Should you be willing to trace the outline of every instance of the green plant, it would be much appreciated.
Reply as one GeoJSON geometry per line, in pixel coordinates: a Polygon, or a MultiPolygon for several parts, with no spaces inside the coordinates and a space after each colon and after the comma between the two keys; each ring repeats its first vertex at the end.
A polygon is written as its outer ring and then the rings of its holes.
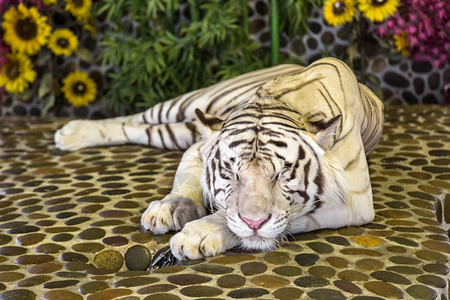
{"type": "MultiPolygon", "coordinates": [[[[124,108],[128,112],[144,109],[158,102],[175,97],[180,94],[209,85],[215,82],[270,65],[269,58],[260,45],[249,38],[247,0],[109,0],[101,0],[96,3],[97,14],[104,14],[113,27],[107,32],[101,44],[103,48],[100,57],[104,64],[115,66],[115,71],[109,75],[111,80],[105,99],[117,111],[124,108]]],[[[311,8],[319,6],[323,0],[308,0],[302,1],[284,0],[280,2],[281,25],[276,19],[272,30],[274,39],[278,37],[280,30],[286,30],[293,35],[301,33],[306,27],[306,20],[311,8]]],[[[278,48],[271,52],[271,64],[278,63],[278,48]]],[[[272,1],[271,9],[278,9],[278,1],[272,1]]]]}
{"type": "Polygon", "coordinates": [[[112,80],[105,99],[117,111],[124,107],[129,113],[146,108],[156,103],[235,75],[269,65],[263,56],[260,45],[250,40],[248,35],[247,12],[247,1],[237,0],[190,0],[186,2],[175,0],[101,0],[97,6],[98,14],[104,14],[113,25],[112,30],[106,32],[102,44],[103,50],[100,55],[102,62],[116,67],[115,72],[109,75],[112,80]]]}

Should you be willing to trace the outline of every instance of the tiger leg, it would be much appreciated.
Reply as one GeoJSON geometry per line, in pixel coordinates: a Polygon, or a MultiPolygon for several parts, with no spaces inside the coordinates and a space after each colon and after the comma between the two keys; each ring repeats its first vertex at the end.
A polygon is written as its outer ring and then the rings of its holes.
{"type": "Polygon", "coordinates": [[[171,192],[160,201],[152,201],[144,213],[141,219],[141,224],[143,228],[151,231],[156,234],[163,234],[170,230],[179,230],[189,221],[202,217],[206,214],[202,199],[203,193],[200,184],[200,179],[203,162],[199,149],[203,142],[199,142],[190,147],[184,154],[175,175],[173,186],[171,192]]]}
{"type": "Polygon", "coordinates": [[[199,131],[197,122],[178,123],[153,125],[141,123],[106,121],[75,120],[67,124],[56,132],[54,138],[56,147],[62,150],[77,150],[82,148],[107,145],[116,145],[128,143],[141,144],[163,149],[180,150],[186,149],[200,139],[199,131]]]}

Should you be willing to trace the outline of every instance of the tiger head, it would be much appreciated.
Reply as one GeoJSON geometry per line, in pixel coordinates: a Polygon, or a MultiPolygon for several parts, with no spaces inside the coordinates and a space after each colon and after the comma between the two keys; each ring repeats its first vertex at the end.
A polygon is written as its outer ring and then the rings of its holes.
{"type": "Polygon", "coordinates": [[[276,248],[286,237],[287,233],[307,231],[308,222],[330,197],[339,198],[339,189],[328,179],[338,177],[332,163],[328,163],[327,150],[333,145],[334,133],[340,121],[340,116],[315,122],[309,122],[288,105],[269,97],[248,102],[246,106],[234,112],[223,120],[196,110],[197,117],[206,128],[207,138],[202,150],[204,164],[201,181],[206,201],[219,210],[226,220],[227,227],[241,240],[241,246],[248,249],[269,250],[276,248]]]}

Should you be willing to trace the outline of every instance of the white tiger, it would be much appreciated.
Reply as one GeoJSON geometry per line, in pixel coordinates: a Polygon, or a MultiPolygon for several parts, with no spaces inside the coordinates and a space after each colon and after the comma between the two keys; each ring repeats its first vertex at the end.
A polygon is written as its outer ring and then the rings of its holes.
{"type": "Polygon", "coordinates": [[[371,222],[374,216],[371,188],[366,157],[380,140],[383,124],[383,104],[366,86],[359,84],[349,67],[337,59],[323,58],[305,68],[297,65],[282,65],[245,74],[200,90],[194,91],[157,105],[144,112],[130,116],[98,121],[71,121],[55,133],[56,147],[65,150],[74,150],[85,147],[129,143],[138,143],[166,149],[186,149],[176,173],[172,191],[163,200],[151,202],[141,219],[141,226],[158,235],[171,230],[182,230],[170,239],[171,252],[180,260],[197,259],[218,254],[237,246],[243,248],[265,250],[275,249],[285,238],[287,234],[353,225],[357,226],[371,222]],[[205,207],[210,207],[214,213],[206,215],[205,207]]]}

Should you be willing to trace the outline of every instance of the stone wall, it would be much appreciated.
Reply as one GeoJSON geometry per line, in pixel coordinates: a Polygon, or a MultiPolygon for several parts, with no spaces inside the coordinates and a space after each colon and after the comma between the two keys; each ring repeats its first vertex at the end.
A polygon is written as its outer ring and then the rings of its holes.
{"type": "MultiPolygon", "coordinates": [[[[386,105],[397,104],[409,105],[416,104],[450,104],[450,68],[448,64],[438,70],[425,63],[415,63],[408,59],[388,52],[384,49],[375,48],[374,52],[369,58],[367,69],[367,74],[375,77],[378,84],[370,86],[373,89],[380,88],[386,105]],[[443,90],[447,90],[446,95],[443,90]]],[[[344,26],[334,27],[327,25],[324,20],[320,9],[314,9],[308,23],[308,32],[302,37],[298,36],[290,37],[283,33],[280,40],[281,56],[300,59],[308,64],[324,56],[344,57],[346,51],[350,30],[344,26]]],[[[58,99],[60,106],[57,115],[78,117],[99,118],[113,116],[114,112],[106,107],[105,103],[100,100],[108,84],[107,73],[112,71],[111,67],[102,67],[99,62],[89,63],[74,57],[64,60],[58,60],[58,67],[67,69],[69,72],[77,68],[87,72],[94,78],[99,88],[99,99],[87,107],[77,109],[65,103],[63,98],[58,99]]],[[[249,1],[250,27],[251,37],[262,43],[263,47],[268,50],[270,46],[269,7],[268,0],[249,1]]],[[[0,107],[0,115],[5,116],[10,115],[21,116],[40,115],[44,105],[40,99],[35,97],[25,102],[17,99],[6,99],[0,107]]],[[[82,41],[82,45],[97,54],[99,50],[97,46],[102,37],[101,32],[109,28],[106,22],[99,20],[99,33],[96,41],[88,38],[82,41]]],[[[355,63],[355,72],[359,74],[359,66],[355,63]]],[[[189,9],[184,5],[182,9],[189,9]]]]}

